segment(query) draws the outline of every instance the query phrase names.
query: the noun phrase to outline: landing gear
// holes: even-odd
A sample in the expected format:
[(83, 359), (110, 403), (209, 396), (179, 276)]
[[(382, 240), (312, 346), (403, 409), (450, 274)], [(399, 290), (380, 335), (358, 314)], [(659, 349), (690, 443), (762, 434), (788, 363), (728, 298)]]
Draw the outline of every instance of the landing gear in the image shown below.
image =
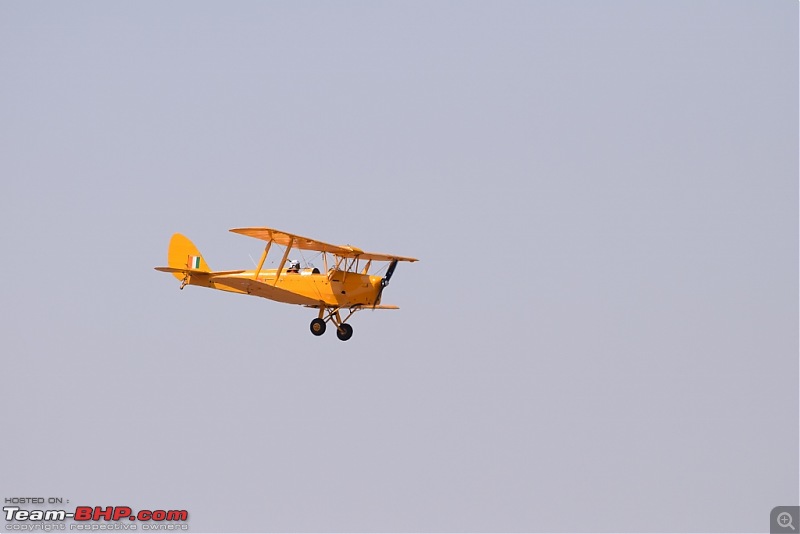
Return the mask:
[(317, 318), (312, 321), (310, 325), (310, 329), (313, 335), (317, 336), (321, 336), (326, 330), (326, 325), (325, 321), (320, 318)]
[(347, 341), (352, 337), (353, 333), (353, 329), (350, 325), (346, 323), (341, 323), (337, 329), (337, 337), (342, 341)]
[(353, 328), (345, 322), (357, 311), (362, 307), (352, 307), (348, 316), (343, 320), (340, 314), (340, 308), (332, 308), (320, 307), (319, 312), (319, 317), (311, 321), (310, 328), (313, 335), (320, 336), (326, 331), (326, 323), (329, 321), (335, 325), (338, 339), (345, 341), (349, 340), (353, 334)]

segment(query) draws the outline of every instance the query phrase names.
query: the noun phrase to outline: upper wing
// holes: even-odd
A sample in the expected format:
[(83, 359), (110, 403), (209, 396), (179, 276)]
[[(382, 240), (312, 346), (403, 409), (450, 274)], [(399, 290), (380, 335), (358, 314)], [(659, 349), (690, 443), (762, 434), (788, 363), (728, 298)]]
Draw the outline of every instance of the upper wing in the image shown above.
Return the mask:
[[(357, 309), (364, 310), (396, 310), (401, 309), (396, 305), (386, 305), (380, 304), (375, 306), (367, 305), (362, 305), (354, 306), (349, 309), (353, 310)], [(306, 307), (319, 309), (321, 306), (325, 308), (325, 304), (314, 304), (312, 305), (305, 305)]]
[(236, 228), (229, 231), (267, 241), (271, 241), (283, 246), (329, 253), (344, 257), (378, 261), (390, 261), (394, 260), (414, 262), (419, 260), (412, 258), (388, 254), (368, 253), (356, 247), (345, 245), (347, 246), (334, 245), (305, 237), (269, 228)]
[(360, 251), (356, 252), (352, 252), (346, 257), (356, 257), (363, 260), (384, 261), (393, 261), (395, 260), (400, 261), (415, 262), (420, 260), (414, 258), (388, 254), (372, 253)]
[(294, 248), (324, 252), (343, 255), (348, 252), (347, 248), (322, 242), (301, 236), (269, 228), (236, 228), (229, 231), (267, 241), (272, 241), (277, 244), (283, 246), (287, 246), (291, 245)]

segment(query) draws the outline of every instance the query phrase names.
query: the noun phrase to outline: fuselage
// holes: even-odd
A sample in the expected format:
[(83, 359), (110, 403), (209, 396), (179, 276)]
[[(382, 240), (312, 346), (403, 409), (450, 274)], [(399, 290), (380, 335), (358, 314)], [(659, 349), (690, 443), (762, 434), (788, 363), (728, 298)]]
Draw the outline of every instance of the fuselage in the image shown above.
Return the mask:
[(313, 306), (341, 307), (368, 306), (374, 305), (380, 289), (382, 277), (378, 276), (333, 269), (327, 273), (321, 273), (316, 269), (302, 269), (298, 271), (283, 269), (278, 276), (276, 269), (263, 269), (256, 275), (256, 271), (249, 271), (220, 275), (213, 273), (193, 273), (188, 283), (236, 293), (250, 294), (281, 302)]

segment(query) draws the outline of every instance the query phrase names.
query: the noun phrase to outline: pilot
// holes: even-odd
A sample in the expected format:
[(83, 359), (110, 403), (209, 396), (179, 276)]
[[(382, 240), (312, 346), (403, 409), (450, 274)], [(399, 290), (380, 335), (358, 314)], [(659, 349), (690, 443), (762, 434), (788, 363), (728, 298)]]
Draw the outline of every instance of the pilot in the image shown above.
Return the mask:
[(299, 273), (300, 269), (300, 262), (296, 260), (290, 260), (289, 262), (289, 266), (287, 270), (288, 273)]

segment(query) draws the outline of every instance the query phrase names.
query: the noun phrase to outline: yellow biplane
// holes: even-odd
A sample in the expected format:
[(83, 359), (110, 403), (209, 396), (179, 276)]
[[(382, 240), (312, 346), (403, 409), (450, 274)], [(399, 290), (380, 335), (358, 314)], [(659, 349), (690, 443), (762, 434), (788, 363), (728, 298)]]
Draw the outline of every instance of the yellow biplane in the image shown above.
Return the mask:
[[(327, 321), (336, 325), (337, 337), (344, 342), (352, 337), (353, 330), (348, 321), (355, 312), (364, 309), (398, 309), (397, 305), (381, 305), (382, 292), (389, 283), (398, 262), (403, 261), (414, 262), (419, 260), (414, 258), (385, 254), (369, 253), (355, 247), (334, 245), (270, 228), (235, 228), (231, 232), (267, 241), (256, 270), (212, 271), (195, 245), (186, 237), (178, 233), (171, 237), (168, 252), (168, 267), (155, 267), (159, 271), (171, 273), (181, 281), (180, 289), (193, 285), (257, 296), (285, 303), (301, 305), (319, 310), (318, 317), (312, 320), (310, 327), (312, 333), (318, 337), (325, 332)], [(288, 258), (292, 250), (318, 252), (322, 259), (323, 271), (309, 263), (301, 267), (300, 262)], [(272, 245), (282, 246), (284, 250), (277, 269), (263, 269)], [(378, 274), (382, 269), (370, 274), (374, 265), (388, 262), (388, 267), (382, 277)], [(340, 313), (347, 309), (349, 313), (343, 320)], [(328, 254), (332, 260), (329, 265)]]

